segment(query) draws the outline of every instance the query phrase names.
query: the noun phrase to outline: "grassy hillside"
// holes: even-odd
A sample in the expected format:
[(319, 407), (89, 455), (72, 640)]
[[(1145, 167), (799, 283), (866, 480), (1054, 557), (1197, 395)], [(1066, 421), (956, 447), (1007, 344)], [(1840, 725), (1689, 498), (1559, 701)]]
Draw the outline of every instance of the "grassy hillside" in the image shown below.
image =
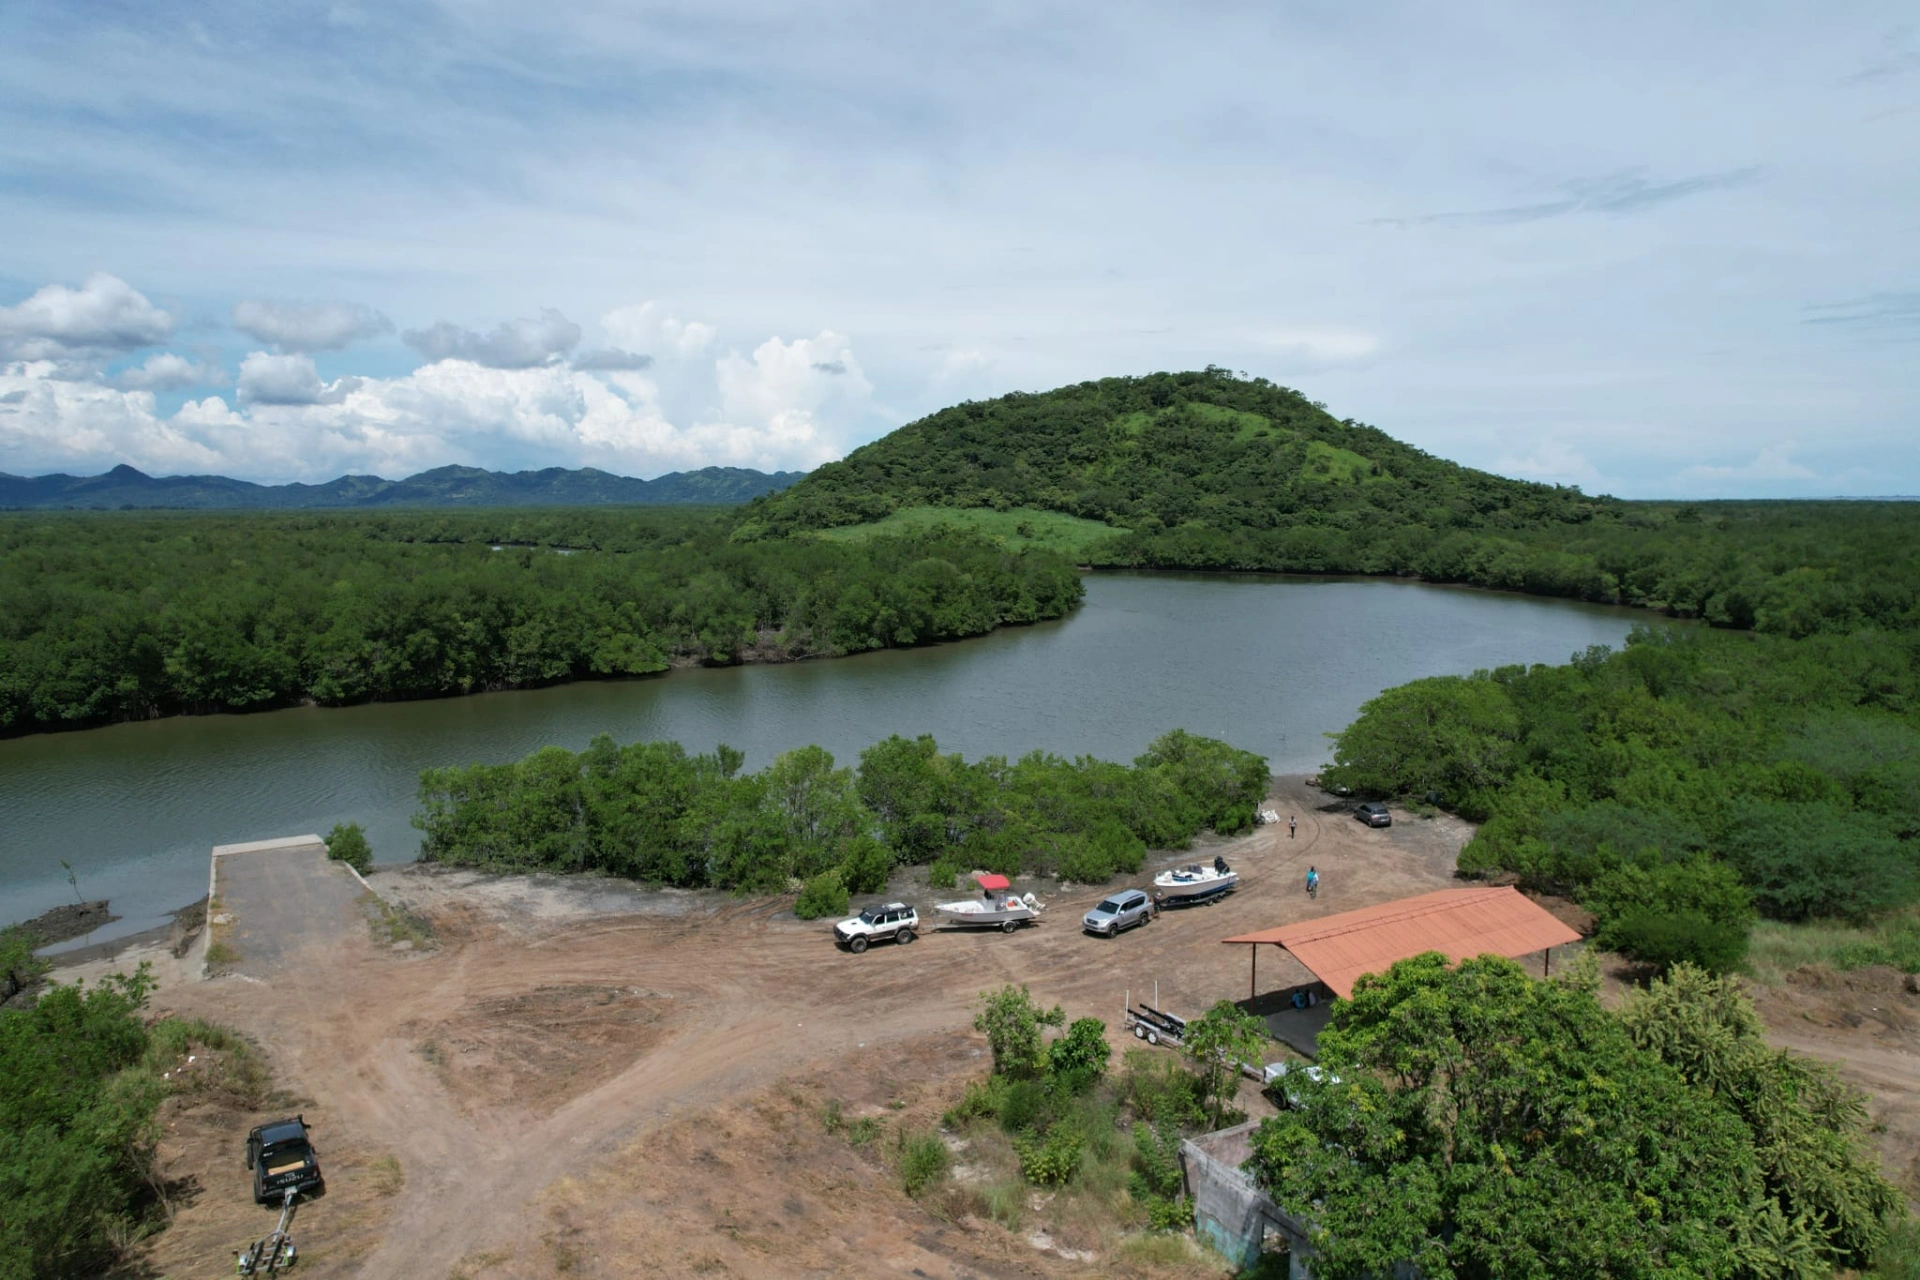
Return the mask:
[(1102, 566), (1385, 574), (1640, 606), (1725, 626), (1794, 635), (1864, 626), (1907, 627), (1920, 618), (1920, 504), (1893, 502), (1643, 503), (1503, 478), (1433, 457), (1370, 426), (1338, 418), (1294, 390), (1213, 370), (1112, 379), (956, 406), (915, 422), (747, 508), (735, 538), (748, 541), (806, 531), (865, 531), (898, 522), (928, 523), (940, 509), (1036, 520), (1028, 510), (1076, 518), (1069, 555)]
[(963, 530), (985, 536), (1016, 552), (1034, 547), (1063, 554), (1083, 562), (1097, 547), (1125, 531), (1100, 522), (1055, 512), (1023, 507), (1002, 511), (989, 508), (958, 508), (931, 506), (899, 507), (881, 520), (821, 530), (817, 535), (830, 541), (861, 542), (876, 537), (936, 530)]

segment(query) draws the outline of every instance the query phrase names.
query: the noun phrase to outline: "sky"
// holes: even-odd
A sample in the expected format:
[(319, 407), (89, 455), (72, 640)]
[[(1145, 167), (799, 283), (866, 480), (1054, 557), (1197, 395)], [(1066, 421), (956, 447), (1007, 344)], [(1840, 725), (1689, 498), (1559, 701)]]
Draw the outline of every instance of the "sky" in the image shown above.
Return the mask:
[(217, 472), (266, 482), (412, 473), (449, 462), (509, 469), (589, 465), (640, 477), (708, 465), (807, 469), (948, 404), (1101, 377), (1215, 365), (1270, 378), (1437, 455), (1509, 475), (1644, 498), (1920, 494), (1920, 16), (1910, 4), (1392, 3), (810, 3), (445, 0), (441, 3), (11, 1), (0, 9), (0, 472), (91, 474), (125, 462), (155, 474)]

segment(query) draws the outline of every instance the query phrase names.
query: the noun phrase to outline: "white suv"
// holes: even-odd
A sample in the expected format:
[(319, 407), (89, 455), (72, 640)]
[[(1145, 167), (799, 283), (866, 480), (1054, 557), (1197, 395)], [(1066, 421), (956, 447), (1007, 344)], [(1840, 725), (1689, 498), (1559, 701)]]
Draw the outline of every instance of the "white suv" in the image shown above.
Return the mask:
[(837, 923), (833, 929), (836, 943), (844, 945), (855, 954), (863, 953), (872, 942), (889, 939), (903, 945), (914, 941), (919, 922), (916, 909), (910, 905), (896, 902), (880, 906), (870, 906), (856, 916)]

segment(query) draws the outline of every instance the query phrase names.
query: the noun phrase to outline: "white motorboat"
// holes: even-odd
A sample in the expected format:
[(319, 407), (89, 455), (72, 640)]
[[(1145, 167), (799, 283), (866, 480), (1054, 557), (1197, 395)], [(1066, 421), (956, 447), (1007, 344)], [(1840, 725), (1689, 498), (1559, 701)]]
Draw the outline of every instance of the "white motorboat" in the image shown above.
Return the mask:
[(934, 905), (943, 924), (961, 928), (997, 928), (1010, 933), (1022, 924), (1037, 918), (1045, 908), (1031, 893), (1015, 895), (1006, 876), (978, 872), (972, 877), (981, 888), (981, 896)]
[(1154, 878), (1155, 898), (1165, 905), (1183, 905), (1211, 901), (1234, 891), (1237, 887), (1238, 876), (1221, 857), (1216, 857), (1212, 865), (1194, 864), (1161, 872)]

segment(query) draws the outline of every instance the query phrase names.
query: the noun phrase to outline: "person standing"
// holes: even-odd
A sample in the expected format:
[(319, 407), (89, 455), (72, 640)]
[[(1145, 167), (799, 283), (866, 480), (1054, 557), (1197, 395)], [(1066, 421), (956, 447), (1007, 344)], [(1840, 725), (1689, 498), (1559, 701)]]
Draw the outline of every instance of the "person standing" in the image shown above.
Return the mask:
[(1320, 880), (1317, 868), (1310, 866), (1306, 879), (1306, 887), (1310, 898), (1317, 898), (1317, 891)]
[(1297, 829), (1297, 816), (1289, 814), (1289, 835), (1290, 839), (1294, 839)]

